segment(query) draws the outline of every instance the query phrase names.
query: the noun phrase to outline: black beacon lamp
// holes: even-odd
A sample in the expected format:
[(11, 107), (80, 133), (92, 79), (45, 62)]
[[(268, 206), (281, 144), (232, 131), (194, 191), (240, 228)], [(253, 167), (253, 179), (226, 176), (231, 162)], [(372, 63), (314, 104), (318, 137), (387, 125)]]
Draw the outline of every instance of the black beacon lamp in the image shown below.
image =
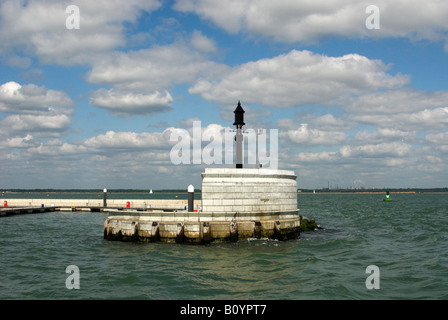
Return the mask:
[(236, 145), (236, 168), (243, 168), (243, 163), (242, 148), (243, 140), (242, 127), (245, 125), (244, 120), (244, 114), (245, 112), (241, 106), (240, 101), (238, 101), (238, 105), (234, 111), (235, 117), (235, 121), (232, 125), (236, 126), (236, 133), (235, 137)]

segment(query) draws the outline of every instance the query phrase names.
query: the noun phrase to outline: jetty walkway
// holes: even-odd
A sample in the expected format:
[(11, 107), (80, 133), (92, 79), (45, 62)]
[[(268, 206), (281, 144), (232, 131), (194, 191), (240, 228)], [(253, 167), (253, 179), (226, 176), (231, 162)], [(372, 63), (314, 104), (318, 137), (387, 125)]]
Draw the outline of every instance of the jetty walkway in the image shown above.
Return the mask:
[(0, 208), (0, 217), (15, 215), (24, 214), (32, 214), (55, 211), (56, 207), (16, 207), (18, 208), (12, 207), (2, 207), (4, 208)]
[[(0, 207), (0, 217), (22, 214), (33, 214), (58, 211), (74, 211), (95, 212), (124, 213), (151, 212), (153, 213), (187, 211), (188, 200), (166, 199), (159, 199), (145, 200), (133, 199), (129, 200), (125, 199), (111, 199), (107, 200), (107, 206), (104, 206), (103, 199), (4, 199), (3, 207)], [(193, 212), (198, 212), (201, 206), (201, 200), (196, 200), (194, 204)]]

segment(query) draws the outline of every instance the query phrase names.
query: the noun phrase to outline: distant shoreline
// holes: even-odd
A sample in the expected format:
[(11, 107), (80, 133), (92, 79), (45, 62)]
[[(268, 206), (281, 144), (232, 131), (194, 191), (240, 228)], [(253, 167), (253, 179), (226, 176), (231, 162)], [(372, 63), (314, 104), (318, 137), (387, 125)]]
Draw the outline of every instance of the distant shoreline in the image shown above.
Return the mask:
[[(340, 189), (336, 190), (320, 189), (298, 189), (297, 194), (314, 194), (314, 190), (316, 194), (384, 194), (388, 189), (390, 193), (399, 194), (426, 193), (448, 193), (448, 188), (386, 188), (382, 189), (373, 189), (369, 190), (355, 189)], [(91, 193), (102, 194), (104, 190), (100, 189), (8, 189), (4, 188), (0, 190), (3, 195), (14, 193)], [(149, 194), (150, 194), (149, 190), (137, 189), (108, 189), (108, 194), (115, 193)], [(153, 189), (151, 194), (172, 194), (187, 193), (187, 189), (169, 189), (155, 190)], [(201, 193), (201, 189), (195, 189), (195, 193)]]
[[(315, 194), (386, 194), (385, 193), (385, 191), (338, 191), (317, 191), (317, 189)], [(390, 191), (390, 194), (420, 194), (424, 193), (429, 194), (429, 193), (433, 194), (435, 193), (440, 194), (438, 193), (443, 194), (448, 193), (448, 191)], [(298, 192), (298, 194), (313, 194), (315, 193), (307, 191), (305, 192)]]
[(374, 188), (376, 189), (298, 189), (298, 193), (314, 193), (325, 194), (323, 193), (332, 194), (342, 194), (346, 193), (351, 194), (385, 194), (387, 190), (391, 193), (399, 194), (400, 193), (404, 194), (421, 193), (448, 193), (448, 188), (385, 188), (380, 189)]
[[(103, 194), (103, 190), (95, 189), (0, 189), (1, 193), (57, 193), (94, 193)], [(185, 190), (176, 189), (170, 190), (155, 190), (151, 193), (147, 190), (119, 189), (116, 190), (112, 189), (108, 189), (108, 193), (123, 193), (142, 194), (162, 194), (185, 193), (187, 192), (186, 188)], [(201, 190), (195, 190), (195, 192), (201, 192)]]

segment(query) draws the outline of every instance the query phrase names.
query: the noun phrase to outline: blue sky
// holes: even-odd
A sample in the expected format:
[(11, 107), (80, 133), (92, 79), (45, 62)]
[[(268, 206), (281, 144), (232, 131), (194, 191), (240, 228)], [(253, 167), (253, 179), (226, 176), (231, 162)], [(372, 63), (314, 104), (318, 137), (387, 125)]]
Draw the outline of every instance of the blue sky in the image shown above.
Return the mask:
[[(133, 0), (121, 1), (0, 1), (0, 188), (133, 188), (144, 189), (185, 188), (190, 184), (200, 187), (201, 173), (206, 165), (174, 165), (169, 158), (173, 143), (169, 135), (179, 129), (192, 130), (192, 122), (200, 120), (204, 131), (217, 130), (222, 133), (232, 128), (233, 112), (239, 99), (246, 111), (246, 128), (278, 129), (279, 169), (295, 170), (299, 188), (346, 187), (384, 188), (447, 187), (448, 121), (448, 4), (440, 1), (278, 1)], [(79, 29), (68, 29), (65, 22), (73, 17), (65, 10), (70, 4), (79, 7)], [(378, 29), (367, 29), (366, 22), (373, 13), (365, 10), (372, 3), (378, 10)]]

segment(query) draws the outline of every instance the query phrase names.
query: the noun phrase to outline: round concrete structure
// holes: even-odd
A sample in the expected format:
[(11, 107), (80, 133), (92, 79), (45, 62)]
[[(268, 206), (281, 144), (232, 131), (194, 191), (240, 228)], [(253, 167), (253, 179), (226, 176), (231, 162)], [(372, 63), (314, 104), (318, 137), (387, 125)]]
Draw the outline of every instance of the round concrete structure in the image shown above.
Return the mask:
[(191, 243), (208, 243), (212, 241), (234, 241), (253, 237), (258, 238), (272, 238), (282, 240), (297, 238), (300, 233), (300, 217), (297, 207), (297, 186), (296, 177), (293, 171), (281, 170), (259, 169), (207, 168), (202, 175), (202, 197), (201, 208), (196, 212), (179, 211), (175, 212), (155, 212), (148, 210), (141, 212), (122, 212), (108, 217), (104, 224), (104, 238), (110, 240), (133, 241), (159, 241)]
[(293, 171), (264, 169), (245, 169), (223, 168), (206, 168), (204, 173), (202, 173), (202, 212), (231, 212), (235, 213), (254, 212), (289, 212), (287, 213), (297, 212), (297, 187), (296, 176)]

